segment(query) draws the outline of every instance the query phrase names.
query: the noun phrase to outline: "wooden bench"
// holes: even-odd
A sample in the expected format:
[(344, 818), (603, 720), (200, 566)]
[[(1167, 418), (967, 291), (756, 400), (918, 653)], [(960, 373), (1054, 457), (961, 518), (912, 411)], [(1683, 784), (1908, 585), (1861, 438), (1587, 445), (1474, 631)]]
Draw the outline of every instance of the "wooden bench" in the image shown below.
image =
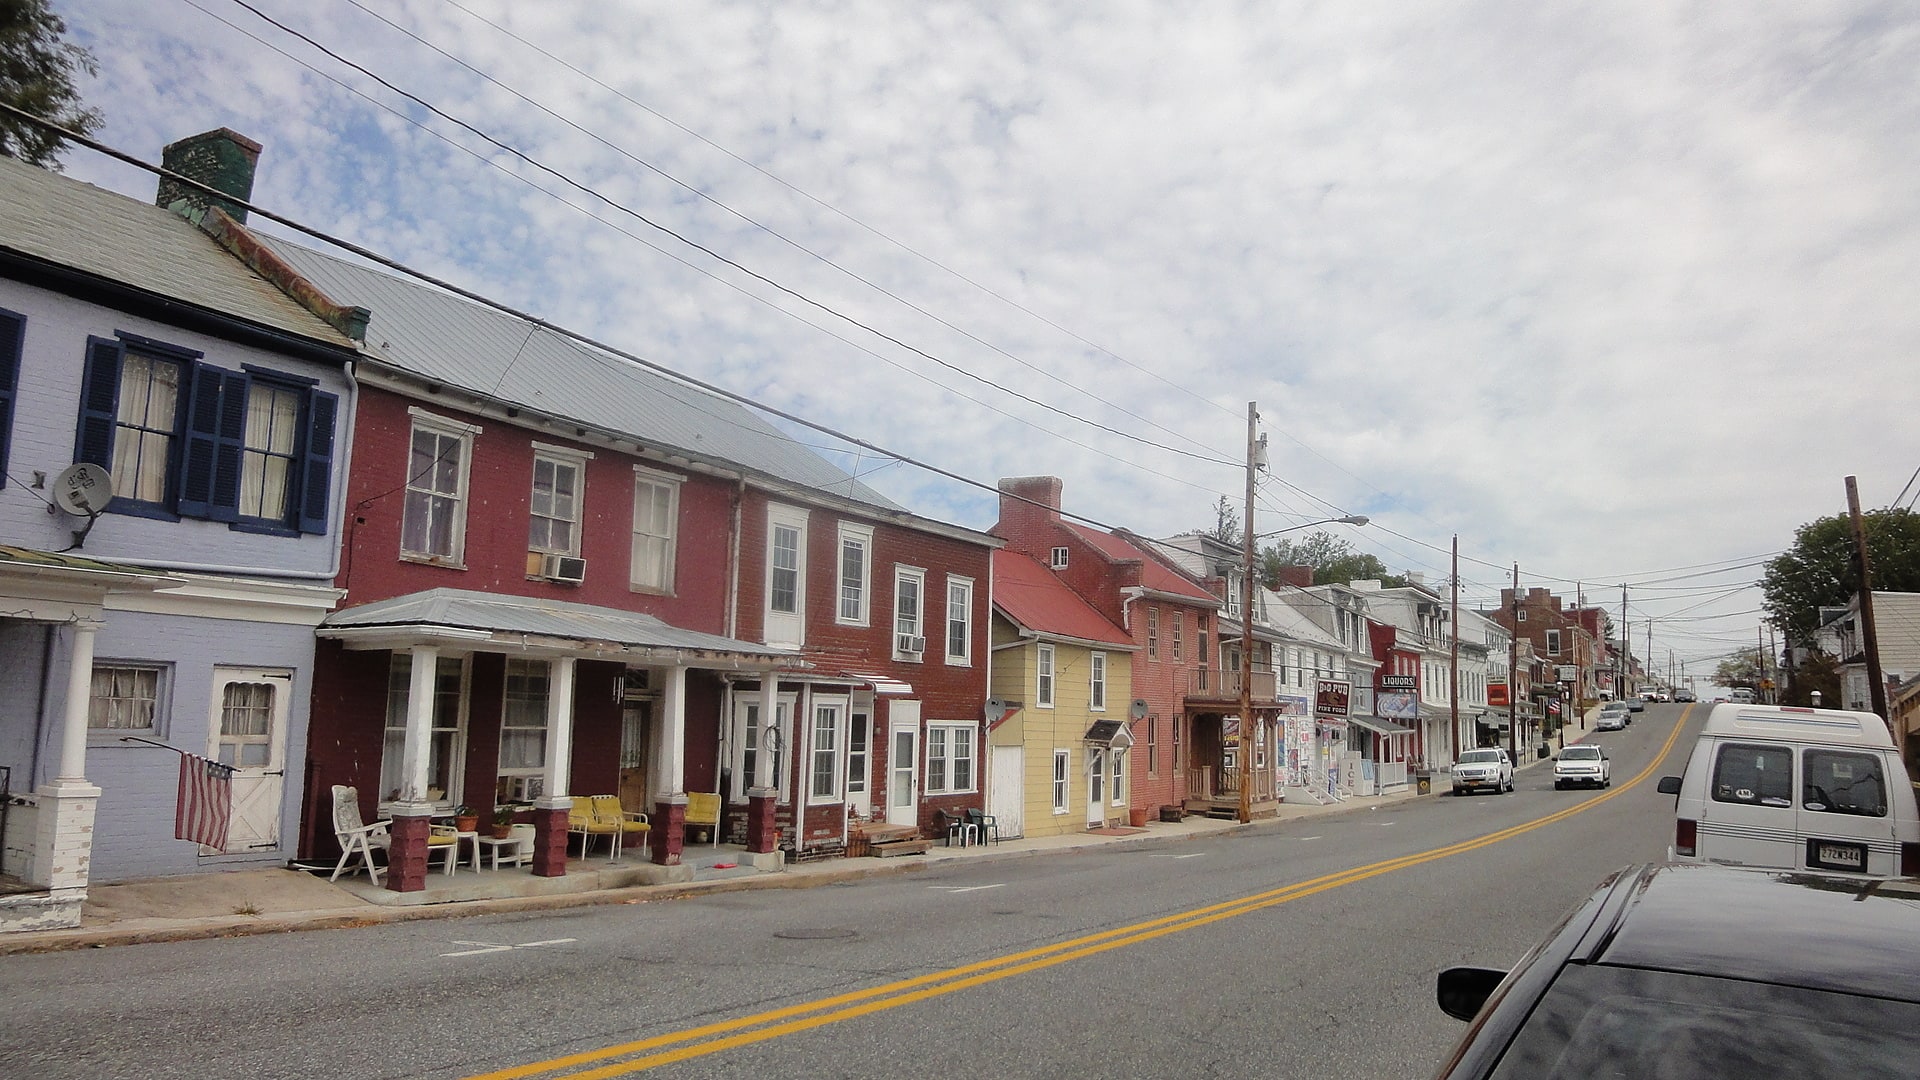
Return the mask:
[(932, 840), (920, 838), (918, 828), (880, 823), (858, 823), (850, 829), (849, 855), (853, 853), (858, 845), (865, 844), (865, 854), (880, 858), (894, 857), (900, 855), (925, 853), (931, 849)]

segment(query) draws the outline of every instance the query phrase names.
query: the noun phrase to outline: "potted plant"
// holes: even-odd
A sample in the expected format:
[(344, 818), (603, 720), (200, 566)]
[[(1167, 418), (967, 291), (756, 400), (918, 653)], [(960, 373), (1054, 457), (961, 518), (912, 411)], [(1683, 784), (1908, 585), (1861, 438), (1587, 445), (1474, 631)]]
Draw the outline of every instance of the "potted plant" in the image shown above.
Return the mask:
[(514, 823), (514, 809), (506, 804), (500, 804), (495, 807), (492, 818), (491, 835), (496, 839), (508, 839), (511, 835), (511, 830)]
[(466, 804), (461, 804), (454, 809), (455, 829), (462, 833), (473, 833), (478, 831), (479, 814)]

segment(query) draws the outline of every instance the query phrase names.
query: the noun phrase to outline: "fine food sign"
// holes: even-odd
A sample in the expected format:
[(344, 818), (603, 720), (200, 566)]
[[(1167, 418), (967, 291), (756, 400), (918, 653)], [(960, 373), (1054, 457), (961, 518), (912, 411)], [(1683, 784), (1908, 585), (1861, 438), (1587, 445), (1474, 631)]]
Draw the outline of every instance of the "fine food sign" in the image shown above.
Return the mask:
[(1320, 679), (1316, 681), (1315, 706), (1315, 715), (1324, 717), (1343, 718), (1348, 717), (1351, 685), (1347, 680)]

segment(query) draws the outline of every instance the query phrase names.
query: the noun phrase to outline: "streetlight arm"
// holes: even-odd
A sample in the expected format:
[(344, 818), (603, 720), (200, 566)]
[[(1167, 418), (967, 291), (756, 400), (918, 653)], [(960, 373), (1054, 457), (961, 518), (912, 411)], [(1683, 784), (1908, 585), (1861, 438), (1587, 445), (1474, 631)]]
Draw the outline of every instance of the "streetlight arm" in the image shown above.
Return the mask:
[(1253, 539), (1261, 539), (1326, 524), (1341, 524), (1357, 526), (1364, 526), (1370, 523), (1370, 518), (1364, 515), (1350, 515), (1341, 517), (1325, 519), (1285, 528), (1261, 533), (1252, 534)]

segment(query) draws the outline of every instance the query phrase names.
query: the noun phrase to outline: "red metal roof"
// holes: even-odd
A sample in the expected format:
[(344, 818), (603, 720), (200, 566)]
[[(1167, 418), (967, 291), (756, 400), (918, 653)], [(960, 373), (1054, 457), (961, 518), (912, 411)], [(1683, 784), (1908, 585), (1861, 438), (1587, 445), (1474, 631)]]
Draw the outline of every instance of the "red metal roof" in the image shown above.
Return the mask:
[(1038, 561), (1028, 556), (1003, 549), (992, 552), (994, 604), (1021, 627), (1035, 632), (1117, 645), (1133, 645), (1132, 637), (1102, 615)]
[(1141, 584), (1151, 590), (1176, 596), (1188, 597), (1211, 606), (1218, 606), (1219, 600), (1205, 589), (1169, 567), (1156, 556), (1113, 534), (1068, 522), (1062, 523), (1075, 534), (1112, 560), (1137, 560), (1142, 564)]

